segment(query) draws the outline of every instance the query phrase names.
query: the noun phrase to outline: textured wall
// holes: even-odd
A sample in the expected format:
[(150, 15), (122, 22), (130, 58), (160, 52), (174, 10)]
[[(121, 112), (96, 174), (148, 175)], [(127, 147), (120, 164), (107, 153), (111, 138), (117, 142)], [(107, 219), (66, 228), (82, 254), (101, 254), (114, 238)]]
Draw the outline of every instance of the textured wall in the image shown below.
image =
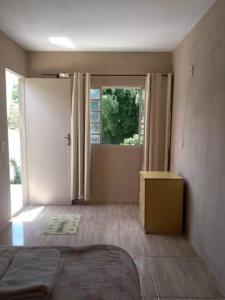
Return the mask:
[(137, 203), (139, 198), (139, 172), (141, 169), (142, 146), (131, 146), (109, 145), (92, 145), (92, 156), (91, 179), (91, 202), (104, 203)]
[(172, 55), (170, 52), (160, 53), (136, 53), (126, 52), (122, 53), (102, 52), (54, 52), (29, 52), (28, 59), (28, 73), (30, 77), (39, 76), (43, 73), (75, 72), (75, 71), (96, 73), (99, 74), (141, 74), (151, 72), (168, 73), (172, 71)]
[[(225, 222), (225, 164), (224, 160), (225, 150), (225, 34), (225, 0), (218, 0), (215, 4), (199, 23), (177, 48), (174, 53), (174, 69), (175, 75), (172, 144), (171, 159), (171, 168), (179, 173), (186, 179), (187, 187), (187, 230), (194, 245), (205, 258), (225, 288), (225, 240), (224, 236)], [(191, 65), (195, 67), (191, 78)], [(183, 150), (181, 146), (183, 138)]]
[[(0, 225), (5, 224), (10, 217), (10, 203), (9, 180), (8, 152), (8, 139), (7, 124), (6, 101), (6, 96), (5, 73), (5, 67), (17, 73), (22, 75), (26, 75), (26, 52), (18, 45), (1, 32), (0, 33)], [(1, 146), (4, 142), (4, 150), (3, 152)]]
[(27, 65), (27, 55), (26, 51), (0, 31), (0, 67), (3, 68), (7, 68), (21, 75), (26, 75)]
[[(145, 74), (148, 72), (168, 73), (172, 71), (172, 53), (167, 52), (163, 53), (114, 53), (106, 52), (102, 53), (90, 52), (83, 53), (59, 52), (29, 52), (28, 57), (28, 73), (30, 77), (37, 77), (44, 73), (74, 72), (79, 71), (84, 72), (88, 71), (95, 74)], [(93, 145), (92, 150), (91, 196), (91, 202), (110, 203), (137, 203), (139, 196), (139, 172), (141, 168), (142, 147), (132, 147), (116, 145)], [(120, 86), (137, 86), (144, 87), (145, 83), (145, 76), (141, 77), (106, 77), (92, 77), (92, 87), (100, 87), (109, 85)]]

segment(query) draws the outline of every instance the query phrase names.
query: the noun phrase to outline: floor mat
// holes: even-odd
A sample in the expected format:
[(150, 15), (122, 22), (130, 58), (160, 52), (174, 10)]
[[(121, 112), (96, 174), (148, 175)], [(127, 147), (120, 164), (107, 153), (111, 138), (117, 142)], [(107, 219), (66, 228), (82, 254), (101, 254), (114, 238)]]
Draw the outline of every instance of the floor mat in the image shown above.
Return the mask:
[(44, 231), (43, 234), (50, 235), (72, 235), (76, 234), (77, 230), (80, 220), (80, 215), (72, 215), (67, 214), (69, 215), (59, 215), (52, 217), (52, 218), (48, 225), (47, 230)]

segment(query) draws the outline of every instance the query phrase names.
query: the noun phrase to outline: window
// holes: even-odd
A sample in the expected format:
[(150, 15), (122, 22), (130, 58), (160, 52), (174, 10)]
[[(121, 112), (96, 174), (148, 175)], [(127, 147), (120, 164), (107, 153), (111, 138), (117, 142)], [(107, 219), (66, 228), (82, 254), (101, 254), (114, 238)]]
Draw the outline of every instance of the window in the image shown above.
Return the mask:
[(91, 89), (90, 96), (91, 100), (90, 104), (91, 144), (111, 144), (134, 145), (141, 144), (143, 143), (144, 129), (144, 90), (139, 88), (105, 88), (101, 89)]
[(90, 96), (91, 101), (90, 106), (90, 122), (91, 126), (90, 130), (91, 136), (91, 143), (93, 144), (97, 144), (101, 143), (101, 96), (100, 89), (91, 89)]
[(146, 90), (142, 89), (141, 96), (141, 100), (139, 106), (139, 138), (140, 144), (143, 144), (144, 142), (144, 125), (145, 109), (145, 91)]

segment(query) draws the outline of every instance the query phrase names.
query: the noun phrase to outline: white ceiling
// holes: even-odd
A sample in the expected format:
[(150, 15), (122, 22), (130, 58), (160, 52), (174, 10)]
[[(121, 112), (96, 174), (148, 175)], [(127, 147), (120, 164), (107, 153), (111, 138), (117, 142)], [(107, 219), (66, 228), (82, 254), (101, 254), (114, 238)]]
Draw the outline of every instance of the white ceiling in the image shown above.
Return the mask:
[(183, 38), (206, 12), (216, 0), (0, 0), (0, 30), (5, 33), (25, 48), (29, 50), (52, 51), (165, 51), (173, 50)]

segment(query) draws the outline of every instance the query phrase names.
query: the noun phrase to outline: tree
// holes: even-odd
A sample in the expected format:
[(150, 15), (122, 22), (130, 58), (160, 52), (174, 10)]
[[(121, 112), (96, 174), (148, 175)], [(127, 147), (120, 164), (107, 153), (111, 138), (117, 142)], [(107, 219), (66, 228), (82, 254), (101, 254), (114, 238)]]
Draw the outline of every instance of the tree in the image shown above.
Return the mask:
[(14, 84), (12, 88), (12, 93), (11, 98), (14, 102), (19, 103), (19, 89), (18, 84)]
[(13, 170), (13, 179), (11, 183), (14, 184), (21, 184), (21, 169), (19, 165), (18, 166), (18, 162), (14, 159), (10, 159), (10, 165), (12, 166)]
[(13, 85), (11, 97), (10, 106), (9, 113), (8, 124), (10, 129), (16, 129), (18, 130), (20, 126), (20, 122), (19, 105), (19, 93), (18, 84), (14, 84), (16, 85)]
[(120, 144), (122, 145), (138, 145), (140, 144), (139, 135), (140, 134), (134, 134), (133, 137), (125, 138), (123, 142), (123, 143)]
[(124, 139), (128, 138), (133, 137), (134, 134), (138, 134), (139, 113), (140, 89), (123, 89), (107, 88), (103, 90), (102, 105), (102, 127), (103, 143), (118, 144), (123, 143)]

